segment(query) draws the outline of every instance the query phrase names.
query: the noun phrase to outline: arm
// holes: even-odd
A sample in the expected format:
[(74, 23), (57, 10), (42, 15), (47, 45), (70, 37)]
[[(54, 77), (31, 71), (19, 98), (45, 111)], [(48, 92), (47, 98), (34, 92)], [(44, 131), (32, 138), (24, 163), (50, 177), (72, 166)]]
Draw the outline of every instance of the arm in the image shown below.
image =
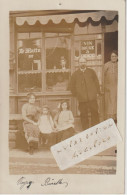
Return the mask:
[(54, 123), (57, 128), (58, 125), (58, 120), (59, 112), (55, 115), (54, 119)]
[(36, 125), (36, 123), (32, 120), (27, 117), (26, 108), (26, 104), (24, 104), (22, 108), (22, 114), (23, 120), (24, 120), (32, 124)]

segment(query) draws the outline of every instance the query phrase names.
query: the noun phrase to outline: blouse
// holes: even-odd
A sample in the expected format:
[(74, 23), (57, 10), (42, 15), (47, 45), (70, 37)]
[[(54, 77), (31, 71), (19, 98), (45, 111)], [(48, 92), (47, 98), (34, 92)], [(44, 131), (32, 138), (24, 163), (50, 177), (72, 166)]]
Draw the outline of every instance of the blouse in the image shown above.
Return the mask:
[(29, 116), (33, 116), (33, 119), (36, 121), (38, 117), (38, 112), (40, 112), (40, 108), (35, 105), (32, 105), (28, 103), (25, 103), (22, 107), (22, 116), (28, 117), (29, 119)]
[(56, 115), (55, 119), (53, 120), (56, 120), (58, 125), (57, 126), (58, 131), (65, 130), (71, 127), (75, 128), (74, 127), (74, 118), (72, 112), (69, 110), (64, 110), (66, 111), (61, 111), (59, 115)]

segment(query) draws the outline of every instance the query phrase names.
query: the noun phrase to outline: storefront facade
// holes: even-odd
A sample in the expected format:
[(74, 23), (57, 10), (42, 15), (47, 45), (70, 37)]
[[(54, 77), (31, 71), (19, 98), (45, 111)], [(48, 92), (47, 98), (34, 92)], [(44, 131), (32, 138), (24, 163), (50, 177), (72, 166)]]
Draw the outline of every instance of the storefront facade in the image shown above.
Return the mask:
[(60, 101), (66, 99), (69, 103), (72, 111), (76, 119), (79, 118), (78, 103), (69, 90), (69, 81), (72, 74), (78, 67), (78, 56), (83, 55), (87, 60), (87, 66), (95, 70), (98, 77), (102, 96), (98, 98), (100, 121), (104, 121), (104, 63), (109, 60), (110, 51), (113, 49), (118, 49), (118, 40), (116, 43), (116, 38), (118, 35), (118, 12), (112, 11), (90, 11), (70, 12), (64, 11), (59, 12), (51, 11), (53, 12), (35, 11), (37, 12), (18, 13), (10, 12), (10, 71), (9, 69), (10, 77), (10, 114), (21, 114), (21, 106), (27, 101), (26, 96), (28, 92), (35, 92), (37, 99), (36, 103), (40, 107), (46, 103), (54, 113), (55, 112)]

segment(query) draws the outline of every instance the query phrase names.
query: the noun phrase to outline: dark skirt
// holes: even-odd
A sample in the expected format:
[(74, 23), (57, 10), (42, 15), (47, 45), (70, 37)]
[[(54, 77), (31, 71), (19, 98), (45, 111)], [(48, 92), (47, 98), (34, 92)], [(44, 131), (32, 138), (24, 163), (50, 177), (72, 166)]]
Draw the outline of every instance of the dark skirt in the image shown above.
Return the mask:
[(75, 133), (74, 128), (71, 127), (69, 128), (68, 129), (57, 132), (57, 136), (56, 134), (57, 138), (57, 141), (55, 142), (59, 143), (59, 142), (69, 138), (73, 136)]

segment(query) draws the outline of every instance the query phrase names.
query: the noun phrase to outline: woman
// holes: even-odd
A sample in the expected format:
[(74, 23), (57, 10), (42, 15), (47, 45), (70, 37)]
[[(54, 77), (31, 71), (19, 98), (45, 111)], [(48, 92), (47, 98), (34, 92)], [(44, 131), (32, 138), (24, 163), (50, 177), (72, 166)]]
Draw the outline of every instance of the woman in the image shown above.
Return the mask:
[(57, 136), (57, 142), (63, 141), (64, 140), (74, 135), (75, 131), (74, 130), (74, 118), (72, 113), (71, 110), (69, 110), (68, 102), (64, 101), (62, 101), (60, 105), (60, 109), (58, 113), (56, 115), (54, 119), (54, 121), (57, 131), (58, 131)]
[(111, 118), (113, 118), (117, 123), (117, 90), (118, 74), (118, 55), (117, 51), (113, 50), (111, 54), (111, 61), (107, 62), (104, 67), (104, 79), (105, 95), (105, 114), (106, 119)]
[(39, 137), (39, 132), (38, 123), (37, 123), (38, 121), (37, 116), (40, 110), (36, 105), (35, 107), (35, 94), (33, 93), (29, 93), (27, 96), (28, 100), (28, 103), (24, 104), (22, 108), (22, 114), (24, 122), (23, 125), (24, 127), (25, 137), (27, 141), (29, 148), (28, 146), (29, 150), (29, 153), (32, 154), (33, 154), (33, 150), (38, 147)]

